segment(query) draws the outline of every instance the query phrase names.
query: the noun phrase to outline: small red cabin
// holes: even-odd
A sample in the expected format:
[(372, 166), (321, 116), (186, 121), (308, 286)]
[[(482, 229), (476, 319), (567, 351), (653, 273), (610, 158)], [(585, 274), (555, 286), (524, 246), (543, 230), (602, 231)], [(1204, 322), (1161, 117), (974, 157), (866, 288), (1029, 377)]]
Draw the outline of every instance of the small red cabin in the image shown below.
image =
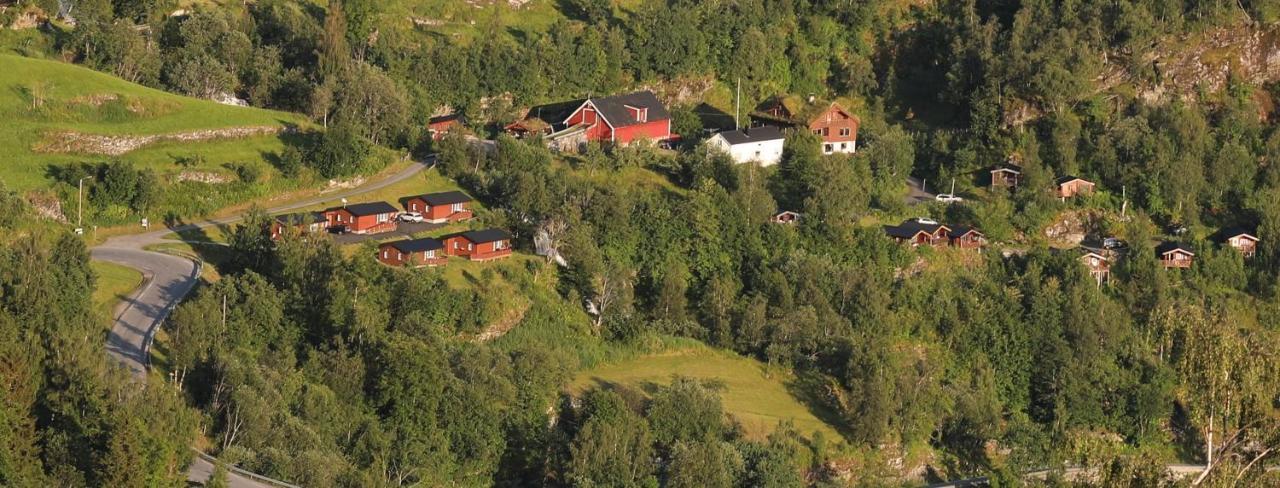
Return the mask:
[(486, 230), (470, 231), (450, 235), (443, 238), (446, 254), (452, 256), (462, 256), (474, 261), (484, 261), (508, 257), (512, 254), (511, 235), (505, 231), (497, 229), (484, 229)]
[(411, 197), (404, 201), (407, 211), (420, 213), (424, 218), (426, 222), (435, 223), (442, 223), (464, 221), (473, 217), (473, 213), (469, 208), (472, 201), (471, 197), (460, 191), (449, 191), (422, 195)]
[(665, 141), (672, 138), (671, 127), (671, 116), (665, 107), (651, 91), (641, 91), (629, 94), (587, 99), (564, 120), (565, 132), (575, 134), (580, 130), (584, 142), (604, 142), (624, 145), (639, 140)]
[(304, 212), (300, 213), (285, 214), (274, 216), (270, 224), (271, 239), (278, 240), (292, 229), (295, 233), (302, 234), (324, 230), (327, 226), (327, 221), (324, 215), (318, 212)]
[(323, 214), (327, 222), (327, 227), (338, 231), (359, 234), (372, 234), (395, 231), (397, 227), (395, 216), (399, 212), (395, 207), (385, 202), (369, 202), (328, 209)]
[(1168, 268), (1191, 268), (1195, 254), (1188, 248), (1180, 244), (1172, 243), (1165, 243), (1157, 248), (1157, 252), (1160, 256), (1163, 267)]
[(444, 251), (444, 244), (439, 240), (428, 238), (405, 240), (384, 243), (379, 246), (377, 258), (380, 262), (392, 266), (408, 266), (412, 267), (437, 266), (446, 264), (447, 257)]

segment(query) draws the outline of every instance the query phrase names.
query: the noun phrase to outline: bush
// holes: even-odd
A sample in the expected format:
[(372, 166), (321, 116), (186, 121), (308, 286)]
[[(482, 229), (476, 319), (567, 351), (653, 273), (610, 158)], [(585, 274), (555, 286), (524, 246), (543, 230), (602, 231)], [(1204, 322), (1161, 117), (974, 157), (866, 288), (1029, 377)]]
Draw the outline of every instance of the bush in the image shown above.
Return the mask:
[(359, 169), (361, 163), (371, 152), (370, 144), (363, 138), (349, 124), (341, 124), (333, 127), (324, 133), (310, 153), (312, 167), (324, 177), (328, 178), (351, 175)]
[(285, 178), (296, 178), (301, 172), (305, 159), (302, 150), (294, 146), (287, 146), (278, 156), (276, 160), (276, 168)]
[(233, 170), (241, 182), (249, 184), (257, 182), (260, 178), (262, 174), (262, 170), (258, 165), (251, 163), (228, 163), (226, 167)]

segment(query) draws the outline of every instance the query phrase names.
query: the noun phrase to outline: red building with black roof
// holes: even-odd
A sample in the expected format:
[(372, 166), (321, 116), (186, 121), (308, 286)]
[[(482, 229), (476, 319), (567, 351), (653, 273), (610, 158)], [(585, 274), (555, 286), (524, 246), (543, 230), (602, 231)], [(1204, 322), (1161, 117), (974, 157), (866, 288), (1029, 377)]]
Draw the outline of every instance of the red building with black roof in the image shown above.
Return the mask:
[(473, 217), (473, 213), (469, 207), (473, 199), (461, 191), (449, 191), (415, 196), (408, 198), (405, 202), (405, 206), (408, 211), (421, 213), (427, 223), (442, 223), (464, 221)]
[(323, 214), (327, 222), (327, 227), (338, 231), (359, 234), (372, 234), (395, 231), (397, 227), (395, 216), (399, 212), (397, 208), (386, 202), (369, 202), (356, 204), (346, 205), (325, 210)]
[(508, 257), (512, 254), (511, 236), (508, 232), (498, 229), (484, 229), (453, 234), (446, 236), (442, 239), (445, 247), (445, 253), (450, 256), (466, 257), (473, 261), (484, 261)]
[(665, 107), (651, 91), (641, 91), (629, 94), (587, 99), (565, 119), (563, 125), (567, 127), (563, 132), (566, 137), (579, 137), (585, 142), (605, 142), (623, 145), (639, 140), (665, 141), (672, 138), (671, 127), (671, 116)]
[(447, 257), (444, 251), (444, 243), (440, 240), (428, 238), (404, 240), (384, 243), (379, 246), (377, 258), (382, 263), (393, 266), (408, 266), (415, 267), (446, 265)]

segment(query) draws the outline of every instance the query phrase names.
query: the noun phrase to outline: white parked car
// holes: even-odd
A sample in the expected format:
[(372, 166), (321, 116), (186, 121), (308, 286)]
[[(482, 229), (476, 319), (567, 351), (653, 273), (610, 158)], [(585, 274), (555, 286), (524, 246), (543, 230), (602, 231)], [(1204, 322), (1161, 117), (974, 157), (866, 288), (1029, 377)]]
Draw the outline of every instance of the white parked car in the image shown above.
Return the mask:
[(425, 220), (421, 214), (417, 212), (403, 212), (398, 217), (400, 221), (405, 222), (424, 222)]
[(965, 201), (962, 197), (957, 196), (953, 194), (937, 194), (934, 199), (939, 202), (948, 203), (957, 203)]

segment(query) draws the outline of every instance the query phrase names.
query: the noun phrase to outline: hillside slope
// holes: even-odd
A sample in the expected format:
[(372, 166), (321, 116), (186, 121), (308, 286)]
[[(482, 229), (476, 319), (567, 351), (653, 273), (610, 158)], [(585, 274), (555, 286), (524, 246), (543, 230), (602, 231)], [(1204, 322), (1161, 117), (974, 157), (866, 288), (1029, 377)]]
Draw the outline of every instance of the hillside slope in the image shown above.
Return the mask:
[[(51, 183), (45, 176), (49, 166), (72, 162), (120, 159), (158, 170), (161, 175), (181, 171), (225, 172), (224, 163), (259, 161), (283, 148), (278, 134), (288, 127), (305, 123), (301, 117), (288, 113), (223, 105), (210, 101), (188, 98), (137, 85), (88, 69), (63, 63), (0, 54), (0, 119), (5, 120), (6, 131), (0, 131), (0, 167), (5, 168), (5, 183), (12, 188), (23, 190), (46, 187)], [(185, 157), (190, 162), (180, 167), (175, 163)]]

